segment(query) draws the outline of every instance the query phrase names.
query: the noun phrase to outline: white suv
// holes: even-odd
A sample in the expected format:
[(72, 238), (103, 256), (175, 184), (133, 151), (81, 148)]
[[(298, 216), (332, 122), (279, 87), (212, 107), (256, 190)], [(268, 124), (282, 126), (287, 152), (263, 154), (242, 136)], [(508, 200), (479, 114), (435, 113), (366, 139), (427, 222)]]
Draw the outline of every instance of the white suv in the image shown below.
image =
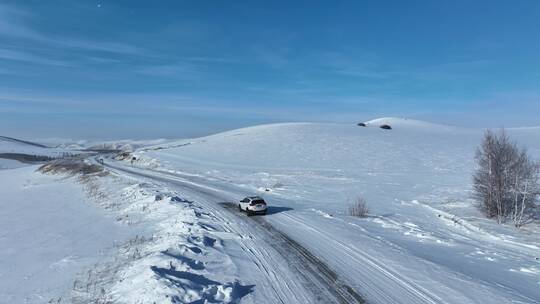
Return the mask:
[(239, 203), (238, 207), (240, 211), (246, 211), (247, 215), (249, 216), (255, 214), (266, 214), (267, 209), (267, 205), (265, 201), (261, 198), (256, 196), (252, 197), (247, 197), (241, 200)]

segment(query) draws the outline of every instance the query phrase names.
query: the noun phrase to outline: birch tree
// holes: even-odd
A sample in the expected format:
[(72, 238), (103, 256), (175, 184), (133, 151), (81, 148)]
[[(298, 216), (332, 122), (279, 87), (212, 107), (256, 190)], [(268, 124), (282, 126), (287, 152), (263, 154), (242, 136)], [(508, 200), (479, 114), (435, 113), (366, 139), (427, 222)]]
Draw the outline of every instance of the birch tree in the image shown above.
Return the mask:
[(473, 177), (473, 194), (481, 211), (489, 218), (494, 218), (501, 224), (510, 218), (517, 227), (522, 226), (534, 213), (535, 203), (539, 193), (538, 177), (539, 167), (537, 163), (530, 159), (525, 149), (520, 149), (507, 135), (504, 130), (495, 135), (491, 130), (487, 130), (480, 146), (477, 150), (476, 157), (477, 167)]

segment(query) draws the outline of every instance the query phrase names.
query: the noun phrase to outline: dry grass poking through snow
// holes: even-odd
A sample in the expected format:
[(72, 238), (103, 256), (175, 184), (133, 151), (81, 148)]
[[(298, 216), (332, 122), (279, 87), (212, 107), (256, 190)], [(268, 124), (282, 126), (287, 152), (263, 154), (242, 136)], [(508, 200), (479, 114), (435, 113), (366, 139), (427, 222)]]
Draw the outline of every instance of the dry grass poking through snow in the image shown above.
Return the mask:
[(65, 158), (51, 161), (39, 167), (38, 171), (49, 174), (63, 174), (88, 176), (89, 175), (105, 176), (108, 172), (104, 170), (102, 166), (91, 164), (82, 159), (78, 158)]
[(361, 217), (367, 217), (369, 210), (367, 202), (364, 198), (360, 197), (359, 197), (349, 206), (348, 210), (348, 214), (352, 216)]
[(77, 176), (79, 180), (83, 185), (89, 197), (95, 198), (99, 200), (106, 198), (106, 196), (104, 192), (100, 190), (95, 180), (97, 178), (106, 176), (110, 173), (101, 166), (89, 163), (83, 159), (79, 158), (65, 158), (63, 159), (53, 160), (39, 167), (38, 171), (45, 174), (64, 174), (70, 176)]

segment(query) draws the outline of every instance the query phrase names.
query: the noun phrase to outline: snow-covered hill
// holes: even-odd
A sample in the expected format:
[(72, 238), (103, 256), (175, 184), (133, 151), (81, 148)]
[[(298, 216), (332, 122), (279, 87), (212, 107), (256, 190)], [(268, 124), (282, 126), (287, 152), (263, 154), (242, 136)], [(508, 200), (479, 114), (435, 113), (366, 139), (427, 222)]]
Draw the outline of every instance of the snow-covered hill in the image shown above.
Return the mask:
[(23, 162), (31, 162), (35, 160), (45, 160), (51, 158), (56, 158), (66, 154), (72, 154), (72, 151), (62, 148), (52, 148), (41, 144), (9, 137), (0, 136), (0, 169), (23, 167)]
[[(367, 127), (339, 124), (298, 123), (265, 125), (235, 130), (197, 139), (179, 141), (137, 151), (143, 165), (153, 158), (160, 163), (160, 170), (177, 173), (240, 197), (244, 195), (258, 194), (264, 196), (271, 204), (294, 209), (267, 217), (269, 221), (321, 256), (370, 300), (377, 303), (411, 303), (419, 299), (414, 293), (421, 293), (433, 303), (509, 303), (513, 300), (524, 303), (537, 303), (540, 299), (540, 263), (540, 236), (537, 222), (520, 231), (510, 226), (498, 226), (483, 218), (474, 207), (470, 195), (475, 150), (484, 131), (395, 118), (383, 118), (367, 122)], [(540, 158), (540, 130), (536, 128), (506, 130), (511, 137), (527, 147), (534, 157)], [(348, 216), (346, 210), (356, 197), (364, 197), (369, 202), (370, 218), (360, 219)], [(392, 130), (379, 129), (382, 124), (391, 124)]]
[(474, 151), (481, 135), (479, 131), (387, 118), (384, 122), (393, 125), (394, 130), (383, 130), (375, 126), (375, 121), (370, 122), (368, 127), (359, 127), (352, 125), (326, 124), (281, 124), (258, 126), (236, 130), (194, 140), (182, 141), (169, 145), (177, 148), (146, 152), (150, 157), (159, 159), (164, 166), (180, 164), (183, 170), (191, 169), (208, 175), (225, 177), (245, 185), (248, 191), (256, 191), (260, 187), (271, 188), (275, 183), (283, 184), (282, 189), (273, 189), (275, 194), (297, 196), (311, 200), (332, 212), (343, 211), (352, 198), (359, 194), (376, 203), (382, 212), (390, 212), (392, 207), (382, 202), (391, 201), (396, 197), (403, 199), (414, 199), (420, 194), (430, 193), (434, 189), (467, 189), (473, 164)]
[(164, 144), (171, 141), (167, 139), (143, 140), (134, 140), (126, 139), (124, 140), (108, 141), (88, 142), (84, 144), (84, 149), (95, 150), (114, 150), (131, 151), (148, 146), (156, 145), (160, 144)]

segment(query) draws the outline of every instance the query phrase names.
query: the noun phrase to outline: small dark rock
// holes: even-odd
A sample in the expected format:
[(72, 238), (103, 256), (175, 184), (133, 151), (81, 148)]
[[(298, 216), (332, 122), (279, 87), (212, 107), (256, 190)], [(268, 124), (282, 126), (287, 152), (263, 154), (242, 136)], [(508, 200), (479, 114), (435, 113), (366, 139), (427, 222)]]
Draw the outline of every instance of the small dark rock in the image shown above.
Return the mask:
[(356, 125), (363, 127), (367, 127), (367, 124), (365, 123), (361, 122)]
[(380, 126), (381, 129), (390, 130), (393, 128), (389, 125), (385, 124), (384, 124)]

